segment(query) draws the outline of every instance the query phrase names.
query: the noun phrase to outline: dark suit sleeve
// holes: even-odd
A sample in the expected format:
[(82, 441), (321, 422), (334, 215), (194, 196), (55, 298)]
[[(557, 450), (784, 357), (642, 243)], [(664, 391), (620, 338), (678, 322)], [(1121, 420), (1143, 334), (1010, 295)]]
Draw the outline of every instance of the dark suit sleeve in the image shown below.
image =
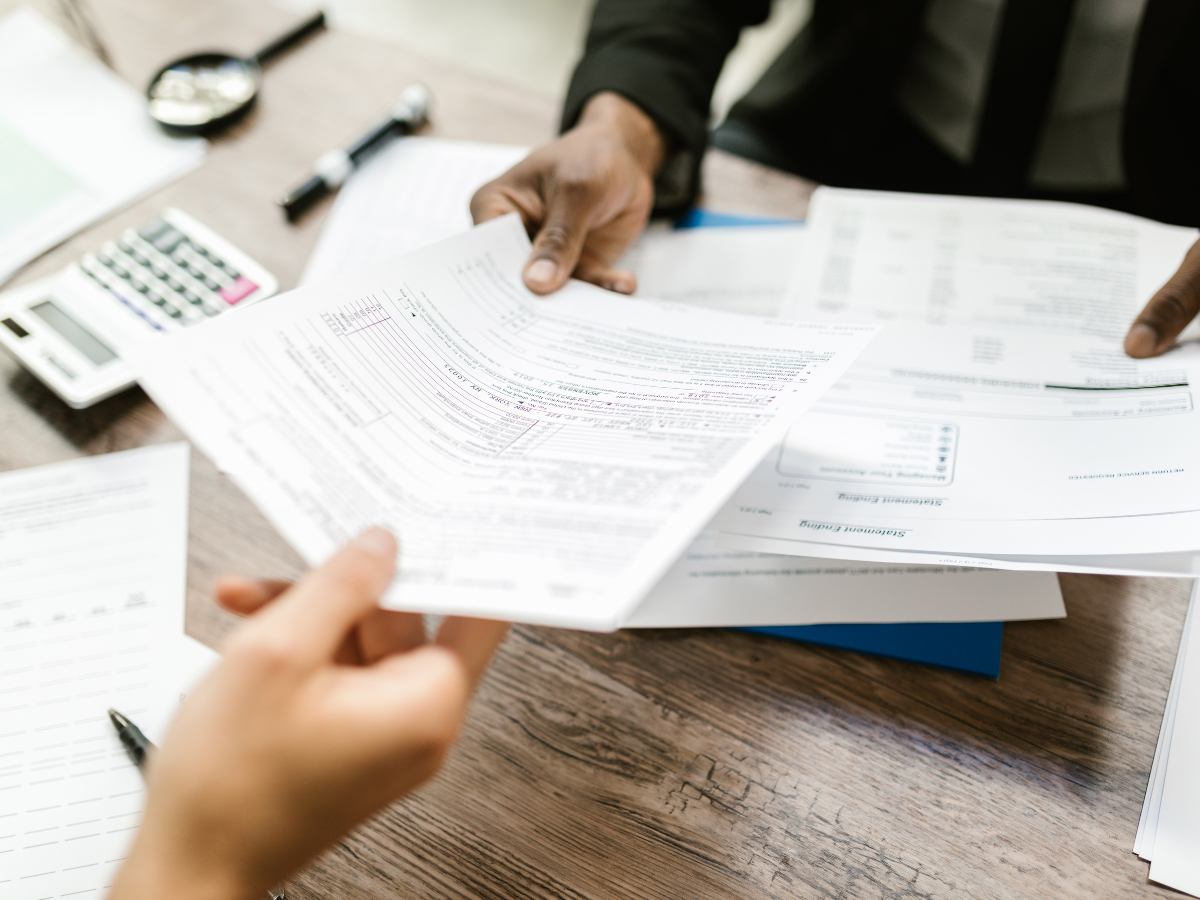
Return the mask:
[(562, 130), (573, 128), (588, 98), (601, 91), (615, 91), (638, 105), (697, 161), (705, 149), (712, 90), (728, 52), (735, 46), (742, 27), (765, 21), (771, 0), (724, 1), (720, 0), (600, 0), (595, 7), (583, 57), (575, 70), (564, 106)]

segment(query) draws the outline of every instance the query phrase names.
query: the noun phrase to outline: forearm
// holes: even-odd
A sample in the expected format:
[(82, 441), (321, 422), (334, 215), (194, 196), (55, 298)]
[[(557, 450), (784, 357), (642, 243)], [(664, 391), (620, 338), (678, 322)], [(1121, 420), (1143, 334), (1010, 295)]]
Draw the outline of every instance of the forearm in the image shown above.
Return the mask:
[(209, 869), (199, 878), (195, 872), (185, 874), (152, 846), (146, 846), (144, 841), (139, 841), (120, 870), (107, 900), (160, 900), (165, 897), (174, 900), (260, 900), (267, 895), (243, 883), (231, 873), (218, 870)]

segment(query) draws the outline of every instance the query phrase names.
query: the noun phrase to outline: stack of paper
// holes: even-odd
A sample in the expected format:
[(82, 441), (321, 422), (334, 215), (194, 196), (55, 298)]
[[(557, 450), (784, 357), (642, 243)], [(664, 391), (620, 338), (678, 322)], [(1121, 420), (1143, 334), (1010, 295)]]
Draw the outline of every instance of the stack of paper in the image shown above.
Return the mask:
[(1104, 210), (1065, 204), (820, 189), (814, 199), (805, 243), (786, 311), (790, 317), (849, 323), (888, 323), (885, 330), (841, 380), (762, 462), (713, 522), (725, 546), (769, 552), (891, 562), (923, 562), (1048, 570), (1189, 575), (1200, 571), (1200, 467), (1194, 462), (1200, 427), (1192, 390), (1200, 375), (1200, 349), (1189, 343), (1157, 359), (1134, 361), (1121, 351), (1124, 331), (1150, 295), (1172, 274), (1198, 233)]
[(877, 327), (784, 322), (622, 297), (574, 281), (550, 298), (535, 297), (520, 279), (531, 245), (518, 218), (507, 216), (347, 278), (299, 289), (282, 302), (262, 304), (141, 349), (134, 361), (143, 387), (216, 463), (230, 474), (310, 563), (318, 563), (368, 524), (386, 524), (403, 542), (404, 563), (387, 601), (401, 608), (602, 629), (619, 627), (791, 421), (837, 379), (875, 333)]
[(143, 793), (142, 777), (131, 764), (105, 713), (111, 706), (130, 716), (154, 740), (159, 740), (186, 690), (215, 662), (216, 654), (183, 634), (187, 528), (188, 446), (177, 444), (66, 462), (0, 475), (0, 723), (0, 897), (104, 897), (139, 822)]
[(1041, 573), (1018, 573), (965, 567), (860, 563), (718, 548), (718, 533), (707, 529), (698, 537), (624, 623), (626, 627), (672, 627), (761, 626), (831, 624), (995, 622), (1064, 617), (1065, 611), (1056, 577)]
[[(292, 360), (313, 354), (327, 373), (338, 372), (339, 385), (331, 386), (305, 372), (297, 399), (305, 407), (312, 387), (332, 400), (343, 390), (379, 404), (318, 441), (335, 440), (321, 447), (301, 416), (284, 426), (246, 430), (237, 423), (256, 409), (287, 418), (296, 375), (272, 362), (267, 382), (257, 368), (223, 375), (216, 389), (224, 393), (226, 386), (273, 382), (268, 395), (240, 400), (233, 418), (190, 417), (180, 402), (187, 388), (172, 375), (179, 367), (161, 362), (150, 371), (145, 382), (212, 455), (233, 474), (310, 560), (317, 561), (340, 539), (377, 514), (391, 523), (402, 537), (404, 573), (395, 603), (433, 609), (481, 609), (527, 621), (547, 621), (591, 627), (701, 625), (763, 625), (835, 622), (960, 622), (1062, 616), (1061, 596), (1053, 576), (905, 565), (848, 566), (838, 561), (806, 560), (802, 565), (763, 553), (717, 549), (713, 533), (702, 534), (683, 554), (658, 552), (658, 572), (675, 562), (640, 604), (653, 579), (624, 594), (624, 612), (600, 622), (597, 605), (580, 601), (572, 557), (581, 547), (565, 549), (562, 534), (550, 542), (529, 529), (528, 512), (506, 518), (525, 542), (510, 540), (505, 551), (488, 531), (441, 522), (439, 557), (422, 561), (421, 518), (423, 508), (455, 510), (456, 488), (438, 496), (399, 451), (386, 452), (395, 437), (389, 434), (408, 413), (399, 403), (454, 416), (456, 430), (480, 411), (475, 405), (459, 408), (458, 392), (435, 386), (438, 398), (430, 405), (420, 395), (438, 382), (403, 383), (381, 398), (376, 372), (401, 373), (391, 355), (406, 346), (393, 331), (413, 310), (396, 317), (396, 294), (382, 286), (404, 281), (401, 308), (418, 288), (397, 264), (382, 267), (357, 287), (332, 281), (365, 265), (393, 259), (398, 253), (470, 229), (469, 201), (476, 188), (508, 168), (525, 150), (436, 139), (412, 139), (394, 144), (360, 170), (341, 193), (305, 276), (313, 309), (368, 296), (379, 317), (350, 342), (321, 335), (328, 325), (303, 327), (304, 341), (288, 340)], [(623, 262), (637, 270), (644, 289), (678, 303), (766, 315), (778, 313), (804, 229), (786, 226), (771, 228), (727, 228), (682, 232), (655, 226)], [(564, 297), (575, 295), (581, 302), (572, 317), (588, 306), (610, 326), (627, 316), (674, 334), (682, 309), (660, 318), (671, 307), (628, 300), (573, 285), (563, 297), (544, 301), (527, 295), (518, 279), (525, 246), (513, 236), (506, 249), (488, 243), (460, 244), (454, 260), (482, 252), (503, 265), (485, 287), (503, 293), (499, 321), (519, 322), (496, 335), (482, 316), (477, 323), (444, 329), (478, 347), (454, 349), (448, 334), (436, 341), (455, 355), (454, 387), (498, 374), (490, 346), (553, 363), (559, 375), (551, 379), (522, 370), (523, 362), (507, 372), (521, 382), (535, 376), (542, 389), (569, 390), (561, 375), (594, 379), (598, 373), (578, 372), (580, 361), (563, 355), (553, 360), (537, 349), (543, 338), (526, 345), (532, 325), (557, 319)], [(580, 501), (558, 505), (550, 522), (571, 522), (571, 530), (593, 532), (587, 554), (614, 562), (611, 518), (600, 528), (589, 517), (621, 501), (624, 480), (650, 478), (635, 442), (619, 449), (620, 469), (613, 470), (614, 457), (601, 458), (594, 429), (578, 431), (570, 446), (521, 439), (517, 448), (525, 457), (514, 486), (488, 486), (490, 505), (505, 492), (516, 498), (545, 493), (546, 464), (552, 464), (550, 484), (558, 482), (564, 461), (554, 457), (567, 451), (572, 475), (604, 477), (572, 486)], [(358, 499), (381, 494), (370, 478), (392, 483), (381, 500), (355, 505), (344, 500), (337, 502), (312, 478), (352, 487)], [(564, 568), (553, 597), (530, 605), (549, 556)], [(495, 456), (470, 457), (479, 443), (468, 435), (467, 456), (452, 462), (480, 474), (498, 470)], [(362, 437), (385, 453), (367, 466), (356, 462)], [(437, 307), (448, 302), (444, 284), (420, 299)], [(704, 516), (692, 513), (678, 534), (694, 534), (703, 524)], [(668, 458), (655, 451), (654, 480), (665, 478)], [(471, 288), (470, 304), (484, 302), (493, 316), (495, 300)], [(539, 411), (524, 406), (511, 409), (511, 419)], [(482, 570), (473, 560), (480, 547), (489, 554)], [(248, 341), (246, 348), (254, 357), (262, 357), (265, 348)], [(503, 402), (505, 393), (489, 388), (487, 398), (475, 398)], [(315, 452), (329, 463), (322, 472), (309, 456)], [(558, 345), (559, 352), (577, 351), (584, 343)], [(661, 354), (661, 372), (669, 371), (670, 354)], [(430, 370), (444, 369), (445, 360), (433, 357)], [(470, 579), (454, 572), (459, 566), (470, 570)], [(427, 446), (429, 438), (419, 437), (414, 446)], [(491, 359), (470, 356), (486, 349)], [(710, 322), (750, 321), (717, 317)], [(605, 378), (626, 377), (608, 369)], [(564, 486), (557, 501), (569, 500)], [(353, 355), (343, 360), (343, 344)], [(482, 322), (485, 331), (469, 333)]]
[[(1064, 204), (905, 195), (823, 189), (814, 198), (808, 230), (798, 228), (651, 229), (620, 263), (638, 272), (645, 296), (767, 316), (778, 310), (782, 287), (794, 272), (786, 313), (791, 317), (889, 323), (883, 335), (766, 459), (715, 521), (724, 548), (901, 564), (966, 565), (1025, 570), (1179, 574), (1200, 573), (1200, 472), (1187, 455), (1200, 433), (1190, 386), (1199, 355), (1194, 347), (1141, 363), (1124, 356), (1120, 339), (1138, 309), (1175, 268), (1197, 233), (1099, 209)], [(351, 183), (309, 268), (327, 276), (411, 247), (422, 220), (432, 235), (469, 227), (468, 201), (474, 189), (511, 163), (521, 148), (411, 140)], [(379, 199), (394, 194), (414, 201), (389, 207)]]
[(1200, 655), (1195, 651), (1188, 657), (1188, 647), (1200, 648), (1200, 612), (1196, 611), (1199, 585), (1194, 589), (1181, 641), (1134, 847), (1138, 857), (1151, 861), (1150, 880), (1200, 897)]
[(200, 138), (169, 138), (148, 118), (145, 98), (85, 52), (31, 9), (22, 7), (0, 22), (0, 283), (21, 266), (94, 221), (131, 202), (201, 164), (207, 144)]

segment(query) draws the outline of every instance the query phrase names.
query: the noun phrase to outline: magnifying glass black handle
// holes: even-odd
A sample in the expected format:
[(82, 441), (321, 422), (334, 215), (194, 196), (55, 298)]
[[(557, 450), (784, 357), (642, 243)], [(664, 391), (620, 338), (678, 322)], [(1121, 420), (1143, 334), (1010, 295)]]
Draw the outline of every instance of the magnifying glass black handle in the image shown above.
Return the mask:
[(268, 44), (251, 57), (250, 61), (262, 65), (275, 56), (288, 49), (311, 34), (325, 27), (326, 23), (325, 12), (321, 11), (302, 23), (294, 29)]
[(283, 198), (279, 200), (279, 204), (283, 211), (288, 222), (294, 223), (321, 199), (328, 195), (333, 189), (320, 175), (314, 175), (310, 179)]

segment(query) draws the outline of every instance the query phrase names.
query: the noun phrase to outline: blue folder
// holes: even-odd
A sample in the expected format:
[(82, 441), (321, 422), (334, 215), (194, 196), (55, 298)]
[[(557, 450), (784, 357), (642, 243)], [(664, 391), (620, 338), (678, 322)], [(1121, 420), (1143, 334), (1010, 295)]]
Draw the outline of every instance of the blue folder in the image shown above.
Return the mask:
[[(842, 624), (795, 626), (758, 627), (743, 629), (787, 639), (845, 649), (991, 677), (999, 678), (1003, 631), (1002, 622), (965, 623)], [(728, 227), (774, 225), (795, 225), (797, 221), (767, 217), (752, 217), (693, 208), (676, 221), (675, 228)]]
[(769, 217), (748, 216), (717, 212), (694, 207), (675, 220), (674, 228), (679, 229), (710, 227), (765, 226), (803, 224), (798, 220)]
[(844, 624), (756, 627), (742, 629), (797, 641), (850, 650), (995, 678), (999, 677), (1003, 630), (1003, 622), (962, 623)]

